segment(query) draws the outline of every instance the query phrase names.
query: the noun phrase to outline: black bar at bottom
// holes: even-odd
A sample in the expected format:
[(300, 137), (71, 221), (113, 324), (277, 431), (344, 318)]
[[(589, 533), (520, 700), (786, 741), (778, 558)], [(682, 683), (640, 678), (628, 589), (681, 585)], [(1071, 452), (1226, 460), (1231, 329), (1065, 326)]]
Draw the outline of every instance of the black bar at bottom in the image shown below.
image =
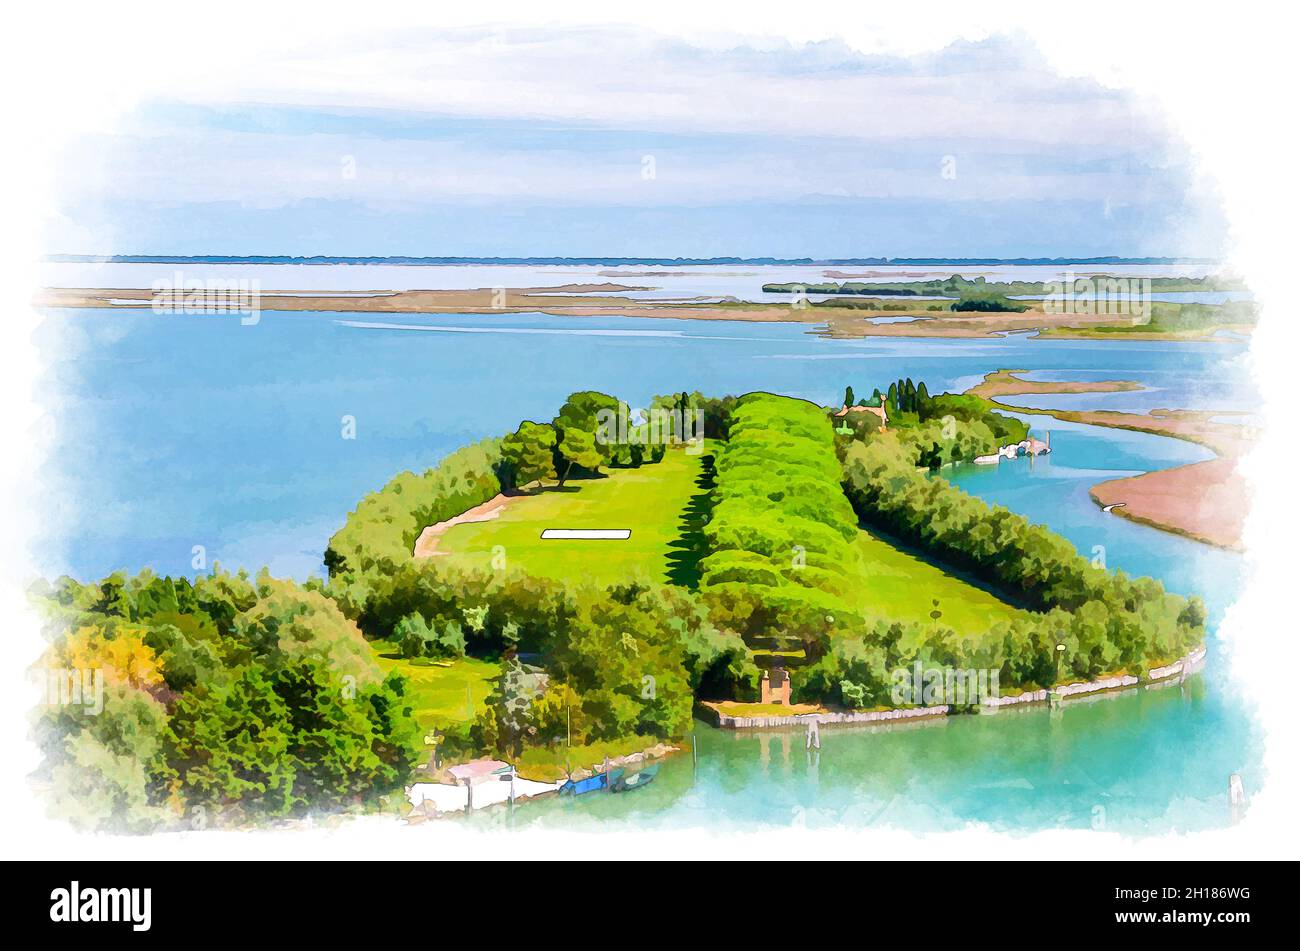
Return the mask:
[(1289, 914), (1281, 909), (1296, 873), (1291, 863), (1183, 862), (980, 862), (918, 861), (812, 862), (776, 855), (767, 863), (714, 863), (691, 869), (683, 863), (608, 862), (594, 840), (583, 859), (561, 869), (541, 869), (494, 847), (492, 861), (292, 862), (7, 862), (6, 920), (13, 927), (86, 938), (239, 940), (258, 942), (271, 938), (385, 941), (455, 935), (469, 929), (498, 941), (569, 937), (654, 925), (661, 935), (678, 927), (722, 929), (715, 937), (738, 942), (757, 930), (766, 944), (786, 929), (796, 939), (819, 920), (869, 929), (895, 925), (925, 943), (967, 935), (982, 942), (1017, 935), (1129, 933), (1184, 935), (1192, 931), (1227, 941), (1256, 925), (1286, 926)]

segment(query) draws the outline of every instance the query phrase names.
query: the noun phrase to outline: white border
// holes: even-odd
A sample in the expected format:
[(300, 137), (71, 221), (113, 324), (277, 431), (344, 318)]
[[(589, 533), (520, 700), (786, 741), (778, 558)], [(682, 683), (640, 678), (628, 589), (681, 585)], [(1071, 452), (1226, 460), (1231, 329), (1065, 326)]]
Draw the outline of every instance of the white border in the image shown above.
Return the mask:
[[(805, 0), (797, 5), (660, 1), (650, 4), (570, 3), (561, 8), (507, 0), (492, 5), (494, 21), (514, 27), (620, 23), (705, 43), (735, 31), (800, 41), (839, 37), (862, 50), (916, 52), (1003, 30), (1022, 31), (1064, 72), (1140, 89), (1158, 103), (1192, 144), (1205, 172), (1204, 187), (1220, 189), (1234, 229), (1231, 263), (1244, 274), (1267, 308), (1253, 351), (1271, 434), (1246, 463), (1258, 497), (1246, 535), (1256, 571), (1252, 585), (1220, 630), (1231, 645), (1233, 674), (1267, 729), (1267, 783), (1241, 824), (1220, 831), (1137, 840), (1111, 833), (1049, 832), (1013, 839), (976, 828), (929, 838), (925, 856), (998, 858), (1105, 857), (1295, 857), (1297, 850), (1297, 692), (1291, 681), (1297, 626), (1293, 618), (1296, 506), (1289, 484), (1296, 455), (1286, 387), (1295, 388), (1298, 316), (1283, 294), (1294, 280), (1296, 163), (1292, 109), (1295, 26), (1279, 4), (1184, 4), (1163, 6), (1110, 2), (1059, 8), (1045, 3), (931, 3), (898, 7)], [(0, 373), (6, 421), (4, 588), (0, 593), (0, 822), (7, 856), (43, 858), (423, 857), (435, 840), (441, 858), (482, 853), (483, 836), (446, 823), (408, 829), (383, 818), (352, 823), (333, 831), (180, 834), (137, 838), (80, 835), (45, 818), (23, 779), (36, 763), (24, 733), (35, 695), (22, 674), (41, 646), (19, 588), (27, 573), (22, 542), (40, 529), (28, 500), (43, 427), (31, 395), (38, 384), (29, 300), (41, 218), (58, 183), (49, 179), (51, 149), (71, 134), (108, 127), (141, 96), (191, 88), (220, 88), (221, 78), (269, 69), (300, 44), (314, 50), (344, 49), (363, 21), (393, 27), (471, 25), (476, 16), (438, 4), (339, 3), (273, 4), (242, 2), (193, 8), (175, 3), (32, 5), (12, 11), (7, 26), (17, 32), (7, 57), (4, 180), (9, 186), (0, 259), (5, 270)], [(802, 857), (917, 856), (916, 836), (900, 831), (854, 830), (812, 831), (798, 828), (756, 836), (690, 831), (602, 837), (602, 855), (632, 858), (718, 855), (714, 838), (724, 834), (729, 857), (766, 858), (774, 848)], [(577, 833), (534, 832), (510, 837), (511, 854), (522, 857), (564, 856)]]

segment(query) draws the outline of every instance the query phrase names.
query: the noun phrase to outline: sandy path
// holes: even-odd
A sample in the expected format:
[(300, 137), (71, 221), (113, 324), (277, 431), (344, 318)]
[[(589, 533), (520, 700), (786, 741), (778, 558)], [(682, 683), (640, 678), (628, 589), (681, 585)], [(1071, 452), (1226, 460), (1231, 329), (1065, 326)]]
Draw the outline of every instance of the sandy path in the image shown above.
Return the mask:
[(491, 499), (452, 518), (424, 528), (417, 539), (414, 548), (413, 557), (418, 559), (442, 556), (450, 553), (438, 550), (438, 541), (445, 532), (456, 525), (496, 520), (512, 499), (500, 493)]

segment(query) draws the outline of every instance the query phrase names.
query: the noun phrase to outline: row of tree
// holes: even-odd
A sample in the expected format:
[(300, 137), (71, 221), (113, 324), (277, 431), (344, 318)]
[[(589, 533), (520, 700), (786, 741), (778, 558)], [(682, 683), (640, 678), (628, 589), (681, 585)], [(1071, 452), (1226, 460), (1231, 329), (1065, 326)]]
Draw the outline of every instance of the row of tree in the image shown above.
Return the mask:
[(924, 550), (940, 562), (968, 572), (996, 589), (1006, 599), (1039, 611), (1059, 610), (1110, 628), (1123, 664), (1164, 662), (1204, 640), (1205, 611), (1199, 599), (1170, 595), (1158, 581), (1112, 572), (1081, 557), (1070, 542), (1054, 532), (1000, 506), (991, 506), (940, 479), (917, 472), (909, 451), (900, 440), (883, 435), (870, 444), (851, 447), (844, 459), (844, 490), (858, 516), (867, 523)]
[(851, 544), (857, 533), (856, 519), (839, 486), (840, 474), (832, 430), (823, 410), (805, 401), (758, 392), (741, 397), (732, 409), (729, 439), (717, 459), (712, 517), (704, 530), (709, 553), (703, 560), (700, 589), (721, 623), (750, 637), (783, 631), (803, 639), (819, 640), (833, 623), (848, 623), (851, 614), (842, 599), (855, 582), (856, 553)]

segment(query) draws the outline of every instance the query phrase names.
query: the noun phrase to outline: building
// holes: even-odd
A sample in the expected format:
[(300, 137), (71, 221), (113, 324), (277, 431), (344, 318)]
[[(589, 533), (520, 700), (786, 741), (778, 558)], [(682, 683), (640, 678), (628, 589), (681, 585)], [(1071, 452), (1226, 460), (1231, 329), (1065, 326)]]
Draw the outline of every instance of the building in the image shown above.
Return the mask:
[(850, 406), (846, 405), (834, 414), (834, 418), (843, 419), (851, 414), (862, 413), (870, 413), (880, 418), (880, 430), (887, 430), (888, 420), (887, 411), (883, 401), (877, 406), (868, 406), (860, 405)]
[(760, 702), (764, 704), (772, 704), (791, 705), (791, 684), (789, 676), (785, 668), (775, 667), (763, 672), (760, 683), (761, 691)]
[(1050, 439), (1050, 432), (1048, 432), (1046, 442), (1031, 437), (1019, 443), (1017, 447), (1020, 451), (1028, 455), (1035, 456), (1051, 452)]

